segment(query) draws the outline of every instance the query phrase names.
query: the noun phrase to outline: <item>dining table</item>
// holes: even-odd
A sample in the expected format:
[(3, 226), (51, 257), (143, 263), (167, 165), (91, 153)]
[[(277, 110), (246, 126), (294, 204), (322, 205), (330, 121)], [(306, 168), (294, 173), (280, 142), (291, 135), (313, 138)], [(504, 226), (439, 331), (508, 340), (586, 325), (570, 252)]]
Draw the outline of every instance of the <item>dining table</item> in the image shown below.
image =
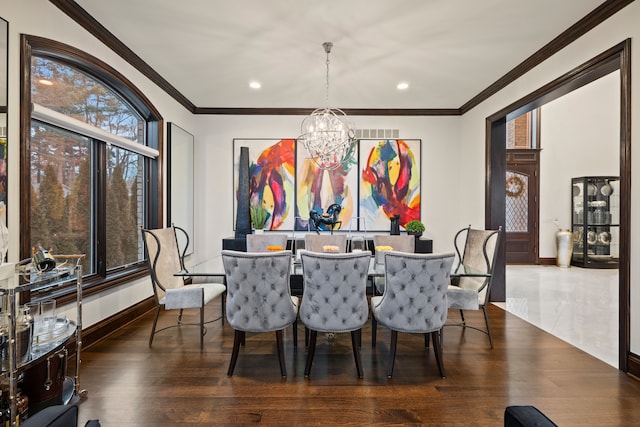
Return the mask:
[[(174, 273), (174, 275), (186, 278), (201, 277), (216, 277), (224, 283), (225, 279), (225, 272), (221, 254), (217, 255), (205, 260), (194, 264)], [(293, 295), (301, 295), (303, 290), (302, 280), (303, 274), (303, 268), (299, 258), (292, 257), (290, 275), (290, 282), (291, 290)], [(492, 274), (461, 263), (456, 259), (452, 266), (451, 273), (451, 278), (462, 277), (483, 277), (488, 278)], [(385, 271), (384, 263), (376, 262), (376, 257), (372, 256), (369, 264), (368, 275), (369, 279), (373, 279), (377, 277), (384, 277)], [(371, 290), (373, 293), (373, 286)]]

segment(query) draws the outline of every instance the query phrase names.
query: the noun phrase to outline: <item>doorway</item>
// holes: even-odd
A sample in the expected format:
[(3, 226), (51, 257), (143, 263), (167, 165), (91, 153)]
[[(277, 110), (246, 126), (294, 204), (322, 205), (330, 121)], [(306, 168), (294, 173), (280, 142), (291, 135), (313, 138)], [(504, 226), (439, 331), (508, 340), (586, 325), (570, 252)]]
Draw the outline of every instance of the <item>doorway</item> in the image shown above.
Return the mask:
[(535, 149), (508, 149), (506, 163), (505, 231), (506, 241), (506, 264), (538, 264), (539, 210), (539, 151)]
[[(625, 196), (620, 198), (619, 276), (619, 369), (640, 376), (640, 356), (630, 353), (630, 314), (629, 309), (630, 271), (630, 261), (631, 169), (630, 151), (631, 147), (630, 114), (631, 95), (630, 84), (631, 74), (630, 65), (631, 43), (628, 39), (617, 45), (487, 118), (487, 146), (486, 167), (487, 173), (485, 199), (486, 197), (485, 228), (496, 228), (505, 225), (505, 212), (506, 140), (506, 121), (539, 107), (572, 91), (596, 80), (616, 70), (620, 70), (620, 175), (620, 194)], [(500, 280), (494, 283), (491, 296), (493, 301), (505, 301), (505, 285), (506, 245), (501, 245), (495, 267)]]
[(507, 134), (506, 167), (505, 224), (506, 264), (539, 264), (538, 242), (540, 229), (539, 224), (539, 211), (540, 139), (539, 125), (540, 108), (527, 112), (507, 122), (506, 127)]

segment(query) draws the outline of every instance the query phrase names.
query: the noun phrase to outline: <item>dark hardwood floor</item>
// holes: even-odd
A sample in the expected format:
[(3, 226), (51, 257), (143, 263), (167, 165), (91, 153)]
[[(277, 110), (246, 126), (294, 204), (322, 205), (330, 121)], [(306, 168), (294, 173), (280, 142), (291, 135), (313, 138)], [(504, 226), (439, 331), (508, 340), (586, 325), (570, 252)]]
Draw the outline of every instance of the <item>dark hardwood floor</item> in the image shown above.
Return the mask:
[[(281, 379), (275, 345), (275, 334), (247, 335), (246, 346), (241, 349), (234, 375), (230, 379), (226, 374), (233, 343), (233, 329), (218, 322), (209, 325), (204, 350), (200, 350), (196, 327), (173, 328), (156, 335), (152, 349), (147, 345), (152, 313), (83, 351), (80, 374), (81, 386), (89, 391), (87, 399), (80, 404), (80, 426), (88, 419), (98, 418), (103, 426), (161, 426), (266, 424), (271, 425), (373, 425), (502, 426), (505, 407), (509, 405), (535, 405), (560, 426), (623, 426), (640, 425), (640, 382), (493, 305), (489, 310), (496, 347), (491, 351), (485, 334), (455, 327), (446, 328), (444, 335), (444, 361), (448, 378), (440, 379), (432, 349), (425, 352), (423, 336), (399, 335), (396, 365), (393, 380), (386, 377), (389, 331), (379, 327), (377, 348), (372, 351), (370, 322), (363, 332), (362, 353), (364, 380), (357, 377), (348, 334), (337, 335), (332, 341), (320, 333), (310, 379), (303, 377), (305, 357), (303, 326), (299, 328), (299, 350), (293, 351), (291, 327), (284, 333), (288, 378)], [(167, 325), (175, 320), (174, 313), (163, 313), (159, 325)], [(468, 321), (482, 325), (481, 312), (467, 315)], [(209, 315), (219, 316), (219, 304), (211, 304)], [(449, 312), (450, 318), (457, 318), (457, 312)]]

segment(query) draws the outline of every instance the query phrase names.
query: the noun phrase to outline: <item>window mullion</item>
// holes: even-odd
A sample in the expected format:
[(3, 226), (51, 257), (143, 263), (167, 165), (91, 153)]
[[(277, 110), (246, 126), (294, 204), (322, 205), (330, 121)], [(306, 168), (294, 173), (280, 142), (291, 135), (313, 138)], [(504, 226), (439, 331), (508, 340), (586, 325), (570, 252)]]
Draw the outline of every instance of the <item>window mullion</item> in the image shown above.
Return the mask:
[(96, 271), (99, 276), (106, 277), (107, 271), (107, 229), (106, 231), (107, 216), (106, 212), (107, 208), (106, 196), (107, 192), (107, 144), (93, 139), (95, 156), (94, 159), (96, 167), (94, 168), (96, 176), (95, 177), (94, 199), (93, 204), (94, 219), (93, 226), (96, 231), (95, 237), (96, 261)]

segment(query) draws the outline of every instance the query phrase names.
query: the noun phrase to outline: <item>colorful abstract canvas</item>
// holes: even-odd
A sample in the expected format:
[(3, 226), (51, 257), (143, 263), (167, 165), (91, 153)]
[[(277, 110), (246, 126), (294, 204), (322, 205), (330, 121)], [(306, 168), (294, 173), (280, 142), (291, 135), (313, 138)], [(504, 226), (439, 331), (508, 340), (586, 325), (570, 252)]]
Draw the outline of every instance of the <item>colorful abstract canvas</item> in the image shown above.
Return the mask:
[(264, 230), (292, 230), (294, 223), (294, 193), (295, 139), (234, 139), (233, 153), (234, 157), (234, 219), (236, 210), (238, 181), (238, 164), (241, 146), (249, 147), (250, 208), (264, 211), (266, 218)]
[(368, 228), (374, 231), (388, 231), (390, 227), (390, 218), (394, 215), (400, 215), (399, 222), (401, 226), (414, 219), (420, 220), (421, 188), (420, 170), (421, 148), (421, 140), (379, 139), (361, 139), (359, 143), (359, 215), (365, 219)]
[[(295, 230), (307, 230), (309, 225), (310, 211), (314, 210), (323, 212), (330, 206), (334, 204), (340, 205), (341, 209), (338, 219), (341, 223), (341, 229), (347, 229), (352, 218), (357, 217), (357, 184), (358, 180), (357, 149), (352, 156), (338, 168), (331, 170), (323, 170), (317, 167), (309, 157), (308, 153), (303, 144), (299, 143), (297, 149), (296, 176), (296, 215)], [(319, 229), (325, 229), (326, 226), (321, 225)]]

